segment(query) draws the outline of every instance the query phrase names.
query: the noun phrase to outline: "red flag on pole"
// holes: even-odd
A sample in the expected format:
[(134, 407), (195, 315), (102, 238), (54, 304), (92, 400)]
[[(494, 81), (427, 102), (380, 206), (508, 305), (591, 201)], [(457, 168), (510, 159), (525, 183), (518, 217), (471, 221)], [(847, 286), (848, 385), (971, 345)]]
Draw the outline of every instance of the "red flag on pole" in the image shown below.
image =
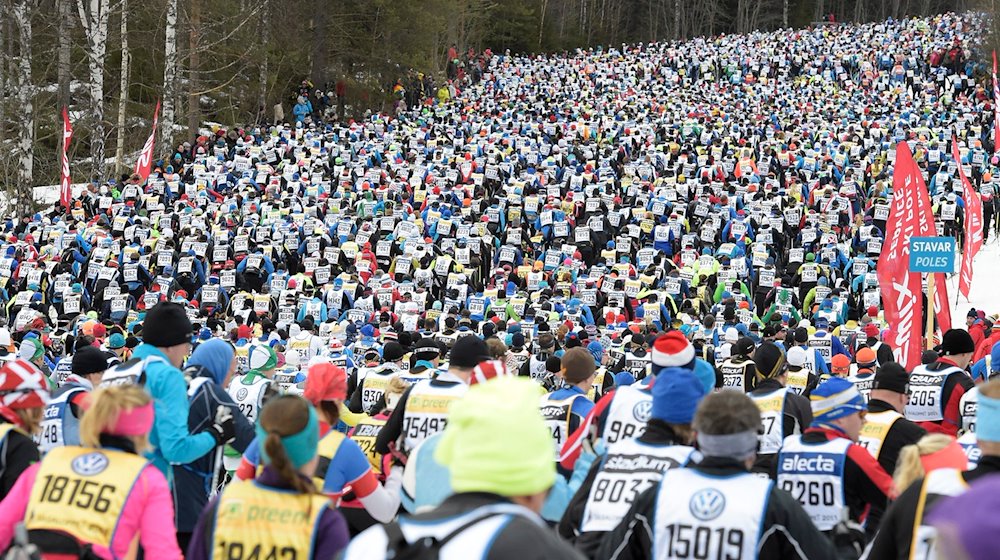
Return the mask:
[(160, 108), (160, 101), (158, 100), (155, 107), (152, 131), (145, 144), (136, 163), (135, 169), (135, 173), (140, 176), (142, 183), (146, 180), (151, 171), (151, 167), (154, 150), (155, 137), (158, 125), (158, 115)]
[(72, 196), (71, 181), (68, 155), (68, 149), (72, 136), (72, 128), (65, 106), (62, 110), (62, 114), (64, 121), (63, 135), (62, 136), (63, 142), (61, 162), (60, 204), (67, 210), (71, 207)]
[(888, 340), (896, 353), (897, 361), (909, 370), (920, 363), (921, 352), (923, 304), (921, 274), (908, 271), (910, 236), (920, 235), (933, 221), (929, 197), (920, 171), (907, 144), (901, 141), (897, 146), (890, 213), (886, 223), (885, 243), (877, 265), (877, 272), (884, 306), (885, 318), (892, 330), (894, 340)]
[(958, 172), (963, 186), (965, 205), (964, 236), (964, 243), (959, 285), (960, 292), (968, 299), (970, 291), (973, 272), (972, 267), (973, 260), (983, 243), (983, 224), (982, 201), (979, 194), (974, 190), (963, 169), (957, 144), (957, 138), (953, 137), (952, 154), (958, 168)]
[(994, 50), (992, 54), (993, 64), (992, 76), (993, 92), (994, 126), (994, 153), (1000, 152), (1000, 85), (998, 85), (997, 72), (998, 65), (996, 52)]
[(951, 329), (952, 325), (949, 300), (948, 295), (948, 289), (946, 281), (947, 277), (944, 273), (935, 273), (935, 290), (934, 305), (938, 326), (942, 333)]

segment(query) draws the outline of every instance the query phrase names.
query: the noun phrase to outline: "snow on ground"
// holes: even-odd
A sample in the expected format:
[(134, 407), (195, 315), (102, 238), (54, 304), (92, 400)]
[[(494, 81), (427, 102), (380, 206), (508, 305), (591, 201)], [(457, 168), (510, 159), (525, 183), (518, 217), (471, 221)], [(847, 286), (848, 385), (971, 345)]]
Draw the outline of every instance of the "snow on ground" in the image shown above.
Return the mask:
[[(991, 236), (988, 243), (984, 244), (973, 262), (973, 276), (969, 300), (958, 293), (959, 274), (954, 274), (948, 281), (948, 292), (951, 303), (952, 318), (953, 326), (965, 328), (965, 317), (970, 308), (984, 309), (988, 315), (1000, 312), (1000, 244), (996, 236)], [(961, 255), (957, 255), (957, 269), (961, 268)], [(956, 295), (959, 296), (956, 304)]]

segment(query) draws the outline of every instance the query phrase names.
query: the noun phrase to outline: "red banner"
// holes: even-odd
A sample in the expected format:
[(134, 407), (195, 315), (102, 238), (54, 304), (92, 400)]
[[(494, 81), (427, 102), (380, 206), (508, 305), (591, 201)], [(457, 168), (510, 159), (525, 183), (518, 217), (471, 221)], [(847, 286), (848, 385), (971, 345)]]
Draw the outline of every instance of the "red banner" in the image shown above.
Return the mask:
[(63, 142), (61, 162), (60, 204), (67, 210), (71, 207), (72, 193), (70, 172), (68, 156), (68, 149), (72, 136), (72, 128), (65, 106), (62, 111), (64, 122), (63, 134), (62, 136)]
[(998, 86), (997, 73), (997, 56), (994, 50), (992, 54), (993, 64), (992, 76), (993, 92), (994, 126), (994, 153), (1000, 152), (1000, 104), (1000, 86)]
[(882, 252), (878, 261), (877, 270), (886, 320), (892, 333), (893, 340), (889, 341), (896, 354), (897, 361), (910, 370), (920, 363), (921, 352), (923, 304), (921, 274), (908, 271), (910, 237), (923, 235), (927, 231), (933, 232), (934, 223), (929, 197), (920, 171), (907, 144), (901, 141), (896, 148), (896, 159), (893, 177), (893, 193)]
[(151, 171), (152, 160), (154, 153), (154, 149), (155, 137), (158, 125), (158, 115), (160, 108), (160, 103), (158, 99), (154, 112), (154, 117), (152, 131), (145, 144), (136, 163), (135, 169), (135, 173), (139, 175), (142, 182), (145, 182)]
[(952, 154), (958, 167), (958, 172), (963, 186), (965, 203), (964, 240), (962, 263), (959, 284), (959, 289), (968, 301), (973, 273), (973, 260), (983, 243), (983, 224), (982, 201), (979, 195), (972, 186), (963, 169), (957, 144), (957, 139), (953, 137), (952, 147)]
[(943, 333), (951, 329), (952, 325), (948, 293), (947, 278), (946, 274), (942, 273), (935, 273), (935, 289), (934, 308), (939, 329)]

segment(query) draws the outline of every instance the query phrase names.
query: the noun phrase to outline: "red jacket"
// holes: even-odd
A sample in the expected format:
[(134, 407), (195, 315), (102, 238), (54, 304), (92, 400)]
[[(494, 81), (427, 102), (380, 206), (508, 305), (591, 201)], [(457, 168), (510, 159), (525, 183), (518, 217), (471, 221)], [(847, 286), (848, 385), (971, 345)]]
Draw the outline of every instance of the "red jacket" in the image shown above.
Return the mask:
[(989, 355), (995, 343), (1000, 342), (1000, 329), (991, 334), (981, 342), (977, 343), (975, 352), (973, 358), (972, 363), (974, 363), (988, 355)]

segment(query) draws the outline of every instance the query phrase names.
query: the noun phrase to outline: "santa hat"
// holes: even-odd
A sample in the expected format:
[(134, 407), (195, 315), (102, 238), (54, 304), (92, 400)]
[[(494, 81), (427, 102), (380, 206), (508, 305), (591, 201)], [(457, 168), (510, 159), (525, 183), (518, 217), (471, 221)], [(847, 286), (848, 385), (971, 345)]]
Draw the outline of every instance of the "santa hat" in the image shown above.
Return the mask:
[(678, 331), (671, 331), (657, 338), (653, 343), (651, 357), (654, 371), (664, 367), (688, 367), (695, 360), (695, 351), (684, 335)]

